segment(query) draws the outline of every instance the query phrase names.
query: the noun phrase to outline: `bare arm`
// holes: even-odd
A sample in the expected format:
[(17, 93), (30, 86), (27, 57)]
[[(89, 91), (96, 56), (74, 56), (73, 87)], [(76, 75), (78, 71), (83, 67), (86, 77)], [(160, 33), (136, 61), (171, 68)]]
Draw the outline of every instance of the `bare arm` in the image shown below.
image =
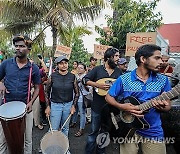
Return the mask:
[(32, 97), (32, 98), (29, 103), (28, 102), (26, 109), (27, 107), (27, 112), (31, 112), (32, 110), (32, 106), (37, 97), (38, 97), (39, 93), (39, 84), (35, 84), (34, 87), (34, 91)]
[(45, 64), (43, 59), (40, 59), (38, 58), (41, 63), (42, 66), (46, 74), (48, 71), (48, 69), (46, 65)]
[(34, 102), (38, 96), (39, 94), (39, 84), (35, 84), (37, 85), (34, 85), (34, 91), (32, 97), (31, 102)]

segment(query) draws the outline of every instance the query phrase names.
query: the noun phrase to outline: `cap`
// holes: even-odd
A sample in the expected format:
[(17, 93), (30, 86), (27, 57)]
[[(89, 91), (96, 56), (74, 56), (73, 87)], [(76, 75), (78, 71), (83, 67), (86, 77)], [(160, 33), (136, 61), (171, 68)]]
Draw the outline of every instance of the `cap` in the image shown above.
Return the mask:
[(93, 60), (97, 61), (97, 58), (93, 57), (90, 57), (90, 62)]
[(13, 44), (15, 44), (15, 42), (20, 41), (24, 41), (28, 48), (31, 49), (32, 45), (32, 40), (26, 35), (22, 35), (18, 34), (14, 36), (13, 40)]
[(118, 62), (118, 64), (122, 64), (127, 63), (127, 60), (124, 58), (120, 58)]
[(68, 62), (69, 61), (66, 56), (60, 56), (55, 59), (55, 63), (59, 63), (63, 60), (64, 60)]

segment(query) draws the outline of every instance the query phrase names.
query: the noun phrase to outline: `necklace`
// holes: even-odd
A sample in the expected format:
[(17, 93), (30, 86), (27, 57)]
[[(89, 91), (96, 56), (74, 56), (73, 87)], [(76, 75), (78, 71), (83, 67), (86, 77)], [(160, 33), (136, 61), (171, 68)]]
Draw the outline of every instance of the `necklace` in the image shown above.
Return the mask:
[(141, 77), (137, 74), (136, 74), (138, 78), (142, 79), (143, 80), (148, 80)]

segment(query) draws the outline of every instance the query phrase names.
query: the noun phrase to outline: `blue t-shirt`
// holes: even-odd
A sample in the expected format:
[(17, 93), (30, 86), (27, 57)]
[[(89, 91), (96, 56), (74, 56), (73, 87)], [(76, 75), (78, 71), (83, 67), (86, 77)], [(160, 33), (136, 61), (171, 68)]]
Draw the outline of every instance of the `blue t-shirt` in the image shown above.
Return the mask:
[[(11, 58), (2, 62), (2, 63), (0, 66), (0, 80), (4, 79), (4, 84), (7, 89), (9, 92), (10, 93), (5, 93), (5, 96), (6, 102), (15, 101), (21, 101), (25, 103), (27, 103), (28, 91), (29, 73), (30, 73), (31, 64), (28, 60), (28, 63), (24, 66), (21, 68), (19, 68), (16, 62), (16, 60), (15, 58)], [(31, 80), (33, 84), (40, 84), (41, 82), (39, 69), (37, 65), (33, 64), (32, 65), (32, 76)]]
[[(141, 103), (147, 102), (147, 101), (160, 95), (164, 92), (171, 90), (170, 82), (169, 82), (167, 77), (160, 74), (152, 73), (150, 75), (148, 79), (145, 83), (138, 79), (136, 73), (136, 69), (133, 71), (120, 76), (113, 85), (108, 92), (110, 96), (114, 97), (118, 97), (119, 95), (123, 95), (124, 99), (125, 98), (129, 96), (134, 96)], [(149, 123), (150, 127), (151, 128), (144, 130), (146, 129), (137, 130), (137, 133), (145, 137), (150, 138), (161, 138), (164, 136), (163, 131), (161, 124), (160, 113), (157, 109), (153, 108), (151, 108), (148, 113), (146, 113), (144, 117), (147, 122)]]

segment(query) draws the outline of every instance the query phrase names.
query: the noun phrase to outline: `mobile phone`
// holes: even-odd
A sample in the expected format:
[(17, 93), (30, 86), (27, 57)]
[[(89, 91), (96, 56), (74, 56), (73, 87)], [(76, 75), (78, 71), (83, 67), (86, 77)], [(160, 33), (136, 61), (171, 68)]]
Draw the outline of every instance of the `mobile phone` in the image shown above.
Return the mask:
[(38, 58), (41, 59), (42, 59), (42, 56), (39, 54), (37, 54)]

